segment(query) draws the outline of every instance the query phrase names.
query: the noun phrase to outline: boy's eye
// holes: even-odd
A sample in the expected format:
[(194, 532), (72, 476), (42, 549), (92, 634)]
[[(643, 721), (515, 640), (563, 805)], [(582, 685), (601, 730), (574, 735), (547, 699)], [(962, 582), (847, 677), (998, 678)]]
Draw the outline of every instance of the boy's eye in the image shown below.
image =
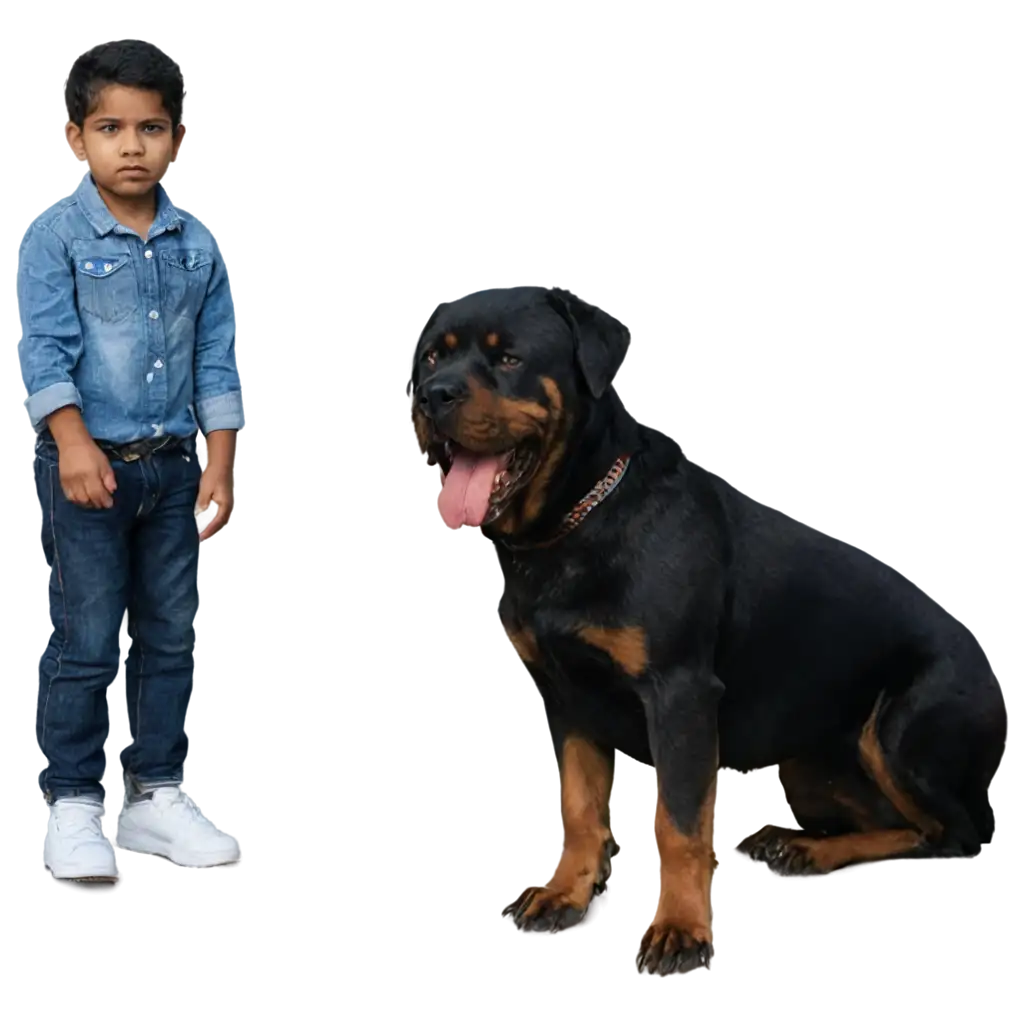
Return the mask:
[[(156, 134), (164, 131), (164, 126), (159, 124), (150, 124), (141, 126), (140, 131), (144, 134)], [(97, 130), (101, 133), (111, 134), (117, 131), (119, 126), (115, 124), (109, 123), (99, 126)]]
[(500, 362), (503, 366), (511, 368), (521, 365), (521, 359), (515, 356), (506, 353), (502, 355)]

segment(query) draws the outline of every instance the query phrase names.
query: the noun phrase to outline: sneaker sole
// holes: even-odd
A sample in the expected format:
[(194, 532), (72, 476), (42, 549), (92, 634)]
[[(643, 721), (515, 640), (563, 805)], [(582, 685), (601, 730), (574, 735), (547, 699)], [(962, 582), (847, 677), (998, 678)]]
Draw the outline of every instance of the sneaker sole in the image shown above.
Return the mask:
[(208, 873), (215, 873), (222, 872), (226, 874), (236, 871), (245, 871), (249, 870), (249, 864), (244, 856), (236, 860), (229, 860), (214, 864), (184, 864), (161, 853), (147, 853), (143, 850), (125, 850), (124, 853), (136, 853), (142, 856), (150, 858), (151, 862), (172, 871), (204, 871)]
[(139, 837), (130, 837), (119, 830), (116, 839), (117, 846), (124, 850), (162, 857), (179, 866), (195, 868), (204, 868), (220, 866), (235, 863), (240, 859), (240, 853), (233, 856), (226, 856), (219, 854), (213, 854), (184, 859), (173, 855), (169, 848), (162, 844), (144, 840)]
[(48, 885), (55, 889), (76, 889), (86, 893), (101, 892), (118, 889), (124, 881), (123, 873), (112, 876), (108, 874), (87, 874), (81, 877), (56, 874), (53, 869), (42, 863), (39, 868), (40, 878)]

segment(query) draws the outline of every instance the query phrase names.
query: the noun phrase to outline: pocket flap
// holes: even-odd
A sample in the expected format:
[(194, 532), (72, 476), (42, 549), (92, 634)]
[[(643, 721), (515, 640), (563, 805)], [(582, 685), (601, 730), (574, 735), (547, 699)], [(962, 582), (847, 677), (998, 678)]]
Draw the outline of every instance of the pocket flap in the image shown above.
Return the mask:
[(83, 274), (95, 278), (106, 278), (128, 263), (131, 257), (127, 254), (109, 255), (80, 258), (76, 260), (77, 269)]
[(212, 257), (209, 251), (201, 249), (177, 249), (173, 250), (163, 250), (160, 255), (162, 260), (180, 269), (187, 271), (195, 271), (210, 265), (212, 261)]

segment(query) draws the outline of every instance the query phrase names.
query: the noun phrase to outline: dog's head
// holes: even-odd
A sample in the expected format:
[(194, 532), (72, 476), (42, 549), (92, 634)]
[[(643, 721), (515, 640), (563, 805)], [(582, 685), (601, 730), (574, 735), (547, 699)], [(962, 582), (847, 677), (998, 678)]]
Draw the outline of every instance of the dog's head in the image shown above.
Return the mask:
[(574, 424), (586, 423), (590, 410), (608, 391), (629, 346), (629, 330), (611, 316), (562, 289), (526, 288), (486, 290), (438, 307), (428, 321), (417, 344), (410, 387), (416, 436), (431, 465), (440, 464), (444, 484), (438, 503), (444, 522), (453, 529), (468, 523), (511, 535), (525, 528), (542, 512), (551, 480), (564, 459)]

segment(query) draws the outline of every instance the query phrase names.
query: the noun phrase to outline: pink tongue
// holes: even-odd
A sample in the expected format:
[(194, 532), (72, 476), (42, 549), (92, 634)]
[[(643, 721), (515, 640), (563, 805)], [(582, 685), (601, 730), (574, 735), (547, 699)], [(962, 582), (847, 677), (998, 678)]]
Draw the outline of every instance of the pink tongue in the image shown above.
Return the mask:
[(457, 529), (464, 525), (479, 526), (486, 516), (495, 476), (504, 466), (508, 456), (480, 456), (461, 449), (455, 456), (449, 473), (443, 477), (443, 488), (438, 500), (438, 506), (444, 522), (452, 529)]

